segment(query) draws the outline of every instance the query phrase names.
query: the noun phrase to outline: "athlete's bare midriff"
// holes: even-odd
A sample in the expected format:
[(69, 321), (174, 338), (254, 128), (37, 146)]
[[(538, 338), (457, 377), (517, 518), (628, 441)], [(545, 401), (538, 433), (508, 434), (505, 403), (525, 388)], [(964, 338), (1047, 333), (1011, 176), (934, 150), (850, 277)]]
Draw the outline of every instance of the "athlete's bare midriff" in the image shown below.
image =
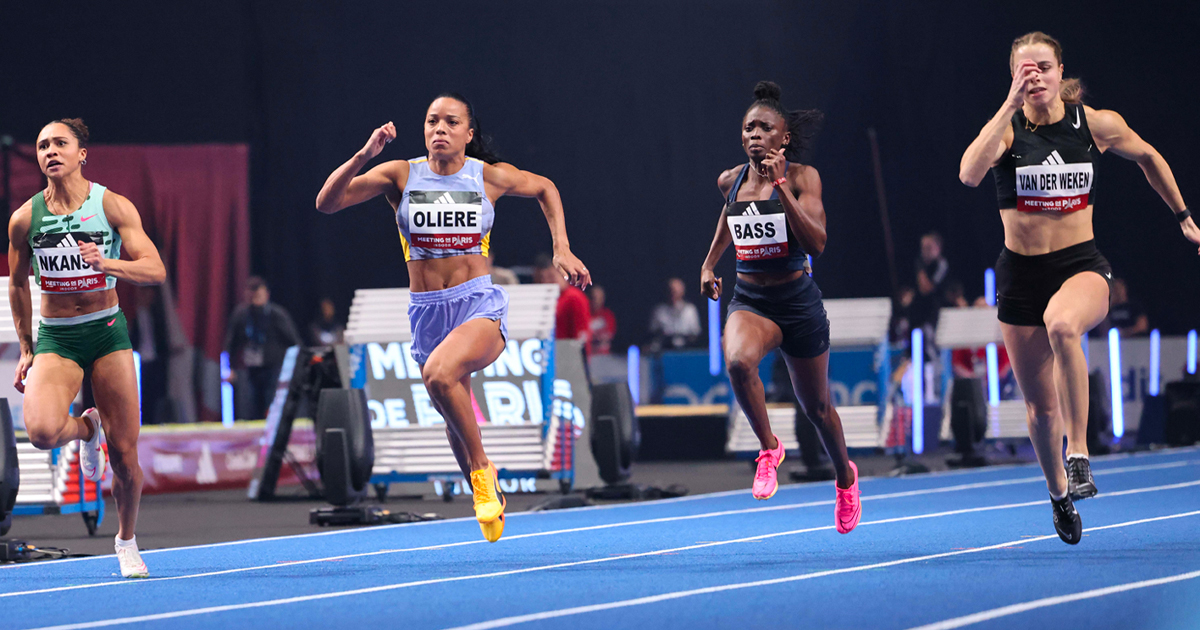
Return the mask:
[(802, 270), (795, 271), (746, 273), (742, 272), (737, 273), (737, 278), (758, 286), (774, 286), (789, 283), (803, 276), (806, 272)]
[(61, 318), (74, 317), (108, 309), (118, 305), (118, 297), (115, 288), (107, 290), (81, 293), (57, 295), (42, 293), (40, 312), (42, 318)]
[(1055, 212), (1021, 212), (1013, 208), (1000, 210), (1005, 232), (1005, 247), (1018, 254), (1030, 256), (1046, 254), (1094, 239), (1092, 220), (1093, 207), (1089, 205), (1085, 209), (1069, 213)]
[(470, 280), (489, 274), (487, 262), (484, 256), (477, 254), (467, 254), (447, 258), (412, 260), (407, 263), (410, 279), (410, 291), (415, 292), (437, 291), (450, 288), (464, 283)]

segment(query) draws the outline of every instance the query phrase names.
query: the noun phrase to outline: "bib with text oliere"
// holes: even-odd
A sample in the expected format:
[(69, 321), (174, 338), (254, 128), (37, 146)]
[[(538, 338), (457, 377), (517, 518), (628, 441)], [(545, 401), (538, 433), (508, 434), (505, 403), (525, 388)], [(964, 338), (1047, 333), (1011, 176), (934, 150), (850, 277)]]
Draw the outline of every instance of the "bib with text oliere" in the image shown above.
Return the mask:
[(1060, 212), (1067, 213), (1081, 210), (1087, 207), (1093, 180), (1093, 166), (1091, 162), (1075, 163), (1054, 163), (1057, 154), (1057, 150), (1042, 164), (1016, 167), (1015, 171), (1017, 192), (1017, 210), (1024, 212)]
[(408, 208), (409, 230), (412, 246), (422, 248), (453, 249), (467, 249), (480, 245), (482, 238), (482, 194), (471, 191), (411, 191)]
[(104, 243), (104, 233), (74, 232), (59, 232), (57, 233), (38, 233), (33, 238), (33, 254), (36, 259), (39, 272), (41, 289), (44, 293), (72, 293), (92, 291), (106, 288), (106, 274), (96, 271), (83, 261), (80, 251), (80, 244), (84, 242)]
[(735, 202), (726, 206), (726, 221), (733, 238), (737, 260), (742, 261), (754, 261), (787, 257), (789, 253), (788, 234), (785, 211), (778, 200), (760, 200), (745, 202)]

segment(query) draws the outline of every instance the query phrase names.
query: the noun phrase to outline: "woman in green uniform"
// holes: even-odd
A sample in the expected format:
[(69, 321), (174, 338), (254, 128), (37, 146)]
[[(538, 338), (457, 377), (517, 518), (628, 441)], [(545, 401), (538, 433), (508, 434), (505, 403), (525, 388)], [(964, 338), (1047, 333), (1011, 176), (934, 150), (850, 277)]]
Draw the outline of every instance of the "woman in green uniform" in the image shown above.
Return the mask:
[[(39, 165), (49, 186), (23, 205), (9, 218), (9, 300), (22, 351), (13, 386), (24, 394), (24, 422), (29, 439), (38, 448), (51, 449), (81, 439), (81, 472), (92, 482), (104, 478), (106, 454), (100, 448), (101, 428), (106, 436), (114, 475), (112, 487), (117, 506), (119, 525), (115, 546), (123, 577), (148, 577), (148, 571), (138, 552), (134, 535), (143, 478), (137, 457), (139, 426), (139, 398), (131, 343), (115, 289), (117, 279), (140, 285), (161, 284), (166, 274), (157, 249), (143, 230), (138, 211), (129, 200), (83, 178), (81, 167), (86, 164), (88, 132), (81, 119), (64, 119), (47, 124), (40, 132), (36, 145)], [(79, 418), (68, 413), (88, 367), (92, 368), (92, 386), (98, 409), (87, 409)], [(41, 318), (36, 346), (32, 339), (30, 271), (41, 289)], [(120, 260), (122, 244), (131, 260)]]

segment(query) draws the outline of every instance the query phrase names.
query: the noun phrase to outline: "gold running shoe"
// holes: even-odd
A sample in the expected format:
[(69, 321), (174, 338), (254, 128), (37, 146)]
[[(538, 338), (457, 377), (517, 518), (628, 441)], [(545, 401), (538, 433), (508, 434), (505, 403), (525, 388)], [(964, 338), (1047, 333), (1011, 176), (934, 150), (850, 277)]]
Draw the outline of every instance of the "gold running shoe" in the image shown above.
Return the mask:
[(485, 539), (489, 542), (495, 542), (500, 539), (504, 528), (504, 511), (506, 503), (498, 483), (497, 472), (494, 463), (490, 462), (488, 468), (471, 472), (471, 481), (474, 505), (476, 516)]

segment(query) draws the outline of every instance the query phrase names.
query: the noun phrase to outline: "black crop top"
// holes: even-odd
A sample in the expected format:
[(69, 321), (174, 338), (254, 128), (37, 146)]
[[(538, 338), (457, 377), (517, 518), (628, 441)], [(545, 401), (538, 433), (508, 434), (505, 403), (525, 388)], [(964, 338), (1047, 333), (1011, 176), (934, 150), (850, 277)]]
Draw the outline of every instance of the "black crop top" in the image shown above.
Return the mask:
[(1083, 104), (1074, 103), (1065, 105), (1065, 116), (1058, 123), (1037, 126), (1030, 123), (1020, 109), (1013, 115), (1012, 124), (1014, 135), (1012, 147), (991, 170), (995, 179), (1000, 209), (1016, 209), (1023, 212), (1075, 212), (1093, 204), (1095, 195), (1095, 163), (1099, 155), (1089, 129)]

